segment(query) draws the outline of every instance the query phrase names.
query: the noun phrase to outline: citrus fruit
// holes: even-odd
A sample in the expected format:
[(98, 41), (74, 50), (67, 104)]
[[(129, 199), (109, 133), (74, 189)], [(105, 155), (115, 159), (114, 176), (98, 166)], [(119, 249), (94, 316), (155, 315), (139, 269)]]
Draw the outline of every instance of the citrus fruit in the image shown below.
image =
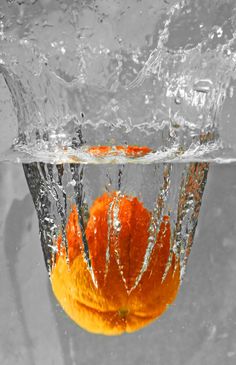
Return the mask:
[(129, 158), (133, 158), (142, 157), (152, 152), (152, 151), (153, 150), (146, 146), (124, 146), (120, 145), (114, 146), (107, 146), (103, 145), (105, 146), (93, 146), (89, 148), (88, 148), (87, 152), (91, 155), (95, 157), (101, 157), (112, 156), (123, 155)]
[[(150, 229), (152, 222), (152, 215), (136, 197), (124, 195), (118, 192), (105, 193), (94, 201), (90, 208), (88, 220), (82, 225), (76, 206), (73, 206), (69, 215), (66, 228), (66, 233), (68, 245), (68, 261), (60, 233), (57, 240), (58, 250), (51, 274), (51, 280), (53, 292), (66, 313), (80, 326), (90, 332), (107, 335), (116, 335), (137, 330), (150, 323), (163, 314), (176, 297), (180, 283), (180, 267), (175, 255), (170, 256), (171, 229), (169, 216), (164, 216), (154, 231)], [(169, 257), (172, 257), (167, 275), (165, 270)]]

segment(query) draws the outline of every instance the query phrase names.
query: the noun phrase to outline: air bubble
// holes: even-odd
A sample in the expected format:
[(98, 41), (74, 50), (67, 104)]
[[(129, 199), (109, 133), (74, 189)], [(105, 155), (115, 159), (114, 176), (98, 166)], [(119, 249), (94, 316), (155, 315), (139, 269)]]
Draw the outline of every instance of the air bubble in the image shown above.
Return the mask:
[(194, 85), (194, 90), (198, 92), (205, 93), (207, 94), (211, 89), (213, 84), (211, 80), (203, 79), (205, 80), (198, 80)]
[(176, 104), (179, 105), (180, 105), (182, 101), (181, 97), (176, 96), (175, 101)]

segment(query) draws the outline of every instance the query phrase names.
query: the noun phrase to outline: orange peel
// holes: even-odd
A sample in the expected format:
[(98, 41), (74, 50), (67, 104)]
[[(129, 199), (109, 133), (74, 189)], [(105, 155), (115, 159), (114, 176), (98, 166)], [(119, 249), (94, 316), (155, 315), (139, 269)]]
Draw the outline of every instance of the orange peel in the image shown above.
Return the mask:
[(164, 216), (156, 233), (153, 247), (149, 252), (149, 259), (144, 262), (147, 255), (150, 235), (151, 214), (136, 197), (131, 197), (115, 192), (111, 193), (105, 193), (94, 201), (90, 209), (90, 214), (85, 230), (87, 243), (89, 248), (90, 266), (85, 258), (84, 249), (78, 213), (74, 205), (69, 215), (66, 228), (69, 262), (67, 261), (65, 249), (62, 245), (62, 238), (60, 234), (57, 241), (58, 249), (55, 263), (52, 269), (51, 276), (52, 289), (59, 302), (70, 318), (87, 331), (94, 333), (108, 335), (118, 335), (123, 333), (136, 331), (150, 323), (163, 314), (176, 297), (180, 283), (180, 266), (173, 254), (167, 275), (163, 278), (170, 253), (171, 228), (169, 217)]
[(114, 146), (107, 146), (103, 145), (105, 146), (93, 146), (87, 149), (87, 152), (91, 155), (95, 157), (99, 157), (116, 156), (122, 154), (129, 158), (133, 158), (142, 157), (152, 152), (152, 149), (146, 146), (124, 146), (120, 145)]

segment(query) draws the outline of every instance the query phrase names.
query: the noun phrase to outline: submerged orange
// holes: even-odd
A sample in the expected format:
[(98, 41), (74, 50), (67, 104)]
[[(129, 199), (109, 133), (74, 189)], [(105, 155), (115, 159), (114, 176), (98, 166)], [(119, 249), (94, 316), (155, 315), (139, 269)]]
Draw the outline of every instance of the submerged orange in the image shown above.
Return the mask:
[(178, 263), (173, 255), (170, 268), (167, 274), (163, 279), (170, 252), (170, 238), (171, 234), (169, 216), (164, 216), (152, 244), (149, 238), (150, 234), (151, 214), (137, 198), (115, 192), (104, 194), (95, 200), (90, 209), (90, 214), (85, 230), (90, 259), (86, 258), (84, 244), (77, 210), (74, 206), (69, 216), (66, 231), (69, 250), (68, 249), (69, 264), (66, 259), (65, 249), (61, 247), (62, 237), (58, 237), (58, 254), (51, 275), (51, 282), (54, 293), (64, 310), (75, 322), (88, 331), (108, 335), (115, 335), (123, 333), (136, 331), (154, 320), (162, 314), (176, 297), (180, 282), (180, 271)]

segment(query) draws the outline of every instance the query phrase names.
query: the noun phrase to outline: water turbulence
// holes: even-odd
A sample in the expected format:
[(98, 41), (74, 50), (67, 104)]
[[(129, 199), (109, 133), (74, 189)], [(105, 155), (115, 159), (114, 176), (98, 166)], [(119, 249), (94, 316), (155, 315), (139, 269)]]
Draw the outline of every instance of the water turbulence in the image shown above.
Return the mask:
[(173, 1), (126, 1), (121, 4), (118, 0), (64, 1), (38, 0), (3, 2), (0, 7), (0, 73), (11, 98), (17, 118), (17, 131), (1, 155), (1, 159), (22, 163), (31, 194), (38, 214), (40, 234), (45, 261), (55, 296), (68, 315), (83, 328), (91, 332), (112, 335), (138, 330), (160, 316), (175, 299), (184, 274), (193, 241), (210, 162), (235, 161), (235, 146), (228, 143), (226, 130), (230, 126), (221, 118), (227, 96), (233, 97), (232, 86), (235, 76), (235, 1), (204, 1), (199, 0)]
[(54, 293), (69, 316), (82, 327), (92, 332), (107, 334), (116, 334), (135, 331), (152, 321), (163, 313), (175, 298), (184, 273), (192, 244), (208, 170), (208, 163), (173, 164), (169, 163), (151, 164), (102, 165), (62, 164), (35, 163), (24, 164), (25, 173), (38, 215), (42, 245), (46, 264), (49, 272)]

